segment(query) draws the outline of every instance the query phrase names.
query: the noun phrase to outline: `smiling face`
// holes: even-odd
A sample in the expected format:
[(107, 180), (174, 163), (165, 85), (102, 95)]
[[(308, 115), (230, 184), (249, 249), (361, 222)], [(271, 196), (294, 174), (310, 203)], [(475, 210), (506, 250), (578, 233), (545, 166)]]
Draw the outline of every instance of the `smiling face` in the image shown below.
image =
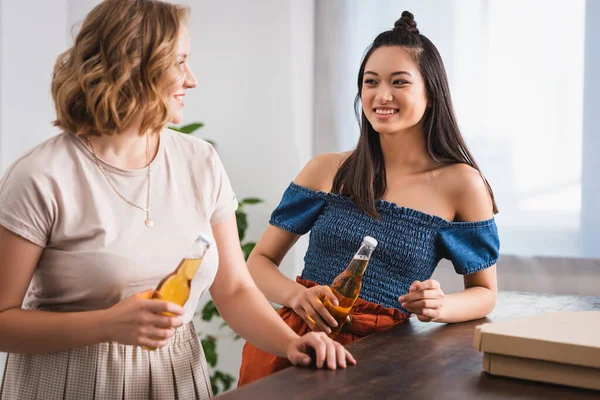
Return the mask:
[(192, 88), (196, 87), (197, 81), (188, 63), (188, 59), (190, 51), (190, 43), (188, 30), (182, 26), (179, 36), (177, 46), (177, 58), (176, 63), (173, 67), (172, 71), (168, 72), (173, 82), (167, 89), (167, 94), (169, 98), (170, 106), (170, 122), (174, 124), (181, 123), (183, 116), (184, 98), (186, 89)]
[(397, 46), (384, 46), (375, 50), (366, 62), (362, 82), (361, 102), (365, 115), (375, 130), (381, 134), (388, 134), (410, 130), (415, 127), (420, 129), (420, 124), (428, 104), (425, 85), (418, 68), (409, 52), (405, 48)]

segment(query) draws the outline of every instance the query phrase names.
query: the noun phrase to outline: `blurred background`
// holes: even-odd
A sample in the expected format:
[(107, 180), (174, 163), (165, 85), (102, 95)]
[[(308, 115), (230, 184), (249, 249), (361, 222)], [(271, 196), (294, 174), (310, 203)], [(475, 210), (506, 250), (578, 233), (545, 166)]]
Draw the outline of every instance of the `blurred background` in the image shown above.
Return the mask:
[[(193, 134), (214, 141), (239, 198), (258, 197), (265, 203), (248, 207), (248, 239), (258, 240), (285, 188), (311, 157), (322, 152), (352, 150), (359, 135), (353, 109), (357, 74), (363, 52), (378, 33), (391, 28), (404, 9), (413, 12), (419, 28), (438, 47), (446, 66), (459, 125), (475, 157), (494, 190), (500, 211), (496, 218), (500, 230), (502, 258), (498, 265), (500, 289), (592, 295), (600, 295), (600, 157), (600, 80), (600, 1), (587, 0), (322, 0), (188, 0), (179, 2), (191, 6), (190, 34), (192, 50), (190, 64), (198, 80), (198, 88), (187, 92), (184, 123), (202, 122), (205, 126)], [(57, 55), (69, 47), (83, 18), (100, 0), (0, 0), (0, 174), (25, 151), (58, 133), (51, 125), (54, 112), (49, 90), (52, 69)], [(220, 321), (198, 322), (199, 330), (214, 330), (225, 339), (218, 341), (219, 368), (237, 378), (242, 342), (218, 327)], [(287, 256), (281, 268), (290, 278), (300, 273), (307, 238), (303, 238)], [(461, 288), (462, 280), (444, 263), (436, 273), (447, 293)], [(0, 377), (5, 357), (0, 354)]]

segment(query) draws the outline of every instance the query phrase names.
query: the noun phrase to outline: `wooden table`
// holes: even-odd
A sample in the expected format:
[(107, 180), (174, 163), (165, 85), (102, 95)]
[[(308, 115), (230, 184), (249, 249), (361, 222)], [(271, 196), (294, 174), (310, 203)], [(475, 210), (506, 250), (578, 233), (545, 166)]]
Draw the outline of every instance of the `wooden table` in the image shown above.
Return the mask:
[(600, 392), (493, 376), (482, 371), (482, 354), (472, 347), (474, 327), (481, 323), (525, 316), (537, 315), (554, 311), (573, 311), (600, 310), (600, 297), (586, 297), (507, 292), (500, 292), (494, 312), (484, 319), (457, 324), (422, 323), (414, 317), (404, 323), (399, 324), (387, 331), (372, 335), (346, 346), (358, 360), (358, 365), (342, 370), (331, 371), (292, 367), (241, 388), (225, 393), (217, 398), (225, 400), (245, 399), (325, 399), (329, 400), (346, 399), (508, 399), (600, 399)]

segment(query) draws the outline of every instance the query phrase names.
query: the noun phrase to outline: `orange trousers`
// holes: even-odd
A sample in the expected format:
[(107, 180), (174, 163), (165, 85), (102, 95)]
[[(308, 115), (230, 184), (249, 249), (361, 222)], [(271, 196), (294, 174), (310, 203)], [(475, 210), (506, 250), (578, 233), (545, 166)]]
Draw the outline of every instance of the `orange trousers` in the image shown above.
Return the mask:
[[(358, 298), (351, 311), (352, 322), (344, 325), (341, 332), (334, 340), (345, 345), (372, 333), (388, 329), (394, 325), (405, 320), (410, 316), (397, 309), (388, 308)], [(238, 387), (245, 385), (286, 368), (292, 365), (287, 358), (278, 357), (259, 349), (247, 342), (243, 349)], [(311, 331), (305, 321), (290, 308), (284, 307), (277, 312), (281, 317), (297, 334), (301, 336)], [(317, 283), (297, 277), (297, 282), (308, 288), (317, 285)]]

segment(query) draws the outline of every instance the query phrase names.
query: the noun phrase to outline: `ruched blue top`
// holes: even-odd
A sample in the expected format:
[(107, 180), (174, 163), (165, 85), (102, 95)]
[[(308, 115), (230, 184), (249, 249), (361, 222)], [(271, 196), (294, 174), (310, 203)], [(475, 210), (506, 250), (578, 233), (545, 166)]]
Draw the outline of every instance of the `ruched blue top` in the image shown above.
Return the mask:
[(399, 309), (406, 312), (396, 298), (407, 293), (412, 282), (430, 279), (441, 258), (450, 260), (458, 274), (471, 274), (494, 265), (497, 261), (499, 253), (499, 237), (494, 219), (474, 222), (450, 222), (440, 217), (431, 215), (382, 200), (376, 201), (376, 208), (381, 217), (380, 221), (359, 209), (347, 196), (317, 191), (298, 185), (292, 182), (283, 195), (281, 202), (271, 215), (270, 224), (300, 235), (310, 232), (309, 246), (304, 259), (305, 263), (301, 276), (322, 285), (330, 285), (334, 278), (345, 269), (359, 247), (364, 236), (373, 236), (378, 243), (364, 276), (360, 298), (386, 307)]

